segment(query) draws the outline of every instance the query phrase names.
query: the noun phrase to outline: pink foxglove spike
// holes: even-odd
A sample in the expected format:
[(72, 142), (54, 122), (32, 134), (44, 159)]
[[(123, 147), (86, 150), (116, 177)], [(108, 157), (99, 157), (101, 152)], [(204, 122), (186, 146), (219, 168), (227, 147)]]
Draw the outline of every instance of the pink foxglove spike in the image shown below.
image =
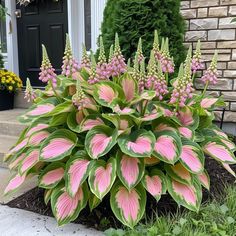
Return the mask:
[(166, 81), (162, 73), (161, 69), (158, 70), (158, 68), (155, 59), (154, 53), (155, 52), (151, 51), (150, 59), (148, 65), (148, 71), (146, 87), (148, 88), (156, 91), (156, 97), (160, 100), (162, 100), (164, 95), (168, 93)]
[(138, 59), (138, 63), (140, 64), (144, 58), (143, 54), (142, 45), (142, 40), (140, 37), (139, 39), (137, 51)]
[(139, 92), (142, 93), (144, 91), (146, 82), (147, 82), (147, 77), (145, 69), (145, 60), (142, 60), (140, 67), (140, 71), (138, 83), (139, 88)]
[(70, 77), (74, 76), (72, 75), (79, 71), (79, 66), (77, 61), (73, 58), (72, 49), (70, 43), (69, 35), (67, 33), (66, 38), (66, 43), (64, 55), (63, 60), (62, 71), (62, 75), (69, 77)]
[(91, 65), (91, 62), (87, 52), (87, 50), (84, 44), (82, 44), (83, 51), (82, 56), (82, 58), (80, 64), (80, 69), (85, 68), (86, 68), (90, 69)]
[(125, 62), (125, 60), (121, 52), (121, 50), (120, 48), (118, 35), (116, 32), (115, 43), (114, 53), (111, 60), (109, 64), (109, 68), (110, 76), (115, 77), (119, 76), (125, 72), (126, 72), (127, 68), (127, 66)]
[(39, 80), (40, 80), (45, 83), (49, 83), (47, 82), (51, 81), (53, 87), (55, 88), (57, 85), (57, 75), (55, 74), (55, 70), (52, 66), (49, 59), (47, 52), (47, 51), (44, 45), (42, 45), (42, 53), (43, 57), (42, 64), (40, 68), (41, 72), (39, 74)]
[(27, 78), (26, 85), (26, 87), (24, 99), (27, 99), (27, 102), (31, 102), (31, 101), (33, 102), (37, 97), (35, 92), (31, 85), (29, 78)]
[(97, 73), (97, 66), (95, 58), (93, 53), (91, 51), (91, 68), (89, 77), (88, 82), (90, 84), (94, 84), (100, 81), (99, 80)]
[(187, 99), (192, 98), (194, 90), (193, 86), (193, 82), (191, 76), (191, 51), (192, 49), (190, 47), (185, 63), (185, 67), (181, 64), (178, 77), (176, 80), (173, 84), (174, 89), (171, 96), (170, 103), (178, 105), (180, 107), (184, 107)]
[(109, 57), (108, 62), (110, 63), (112, 60), (114, 52), (114, 46), (113, 43), (110, 47), (109, 52)]
[(72, 100), (73, 104), (77, 107), (78, 110), (82, 110), (86, 104), (87, 104), (88, 100), (86, 96), (81, 87), (80, 82), (81, 81), (77, 80), (76, 87), (76, 93), (73, 95)]
[(173, 73), (174, 71), (174, 65), (173, 58), (170, 57), (169, 50), (169, 44), (168, 37), (165, 41), (164, 39), (162, 43), (161, 58), (160, 59), (162, 67), (162, 71), (165, 73)]
[(109, 73), (110, 75), (109, 71), (108, 66), (106, 59), (104, 47), (102, 36), (100, 36), (100, 46), (98, 62), (96, 69), (97, 76), (99, 79), (100, 80), (108, 80), (109, 78)]
[(202, 77), (201, 80), (204, 84), (213, 84), (213, 85), (217, 83), (218, 72), (217, 69), (217, 53), (216, 51), (213, 57), (212, 61), (209, 68), (207, 70)]
[(203, 63), (201, 59), (200, 40), (198, 40), (196, 47), (196, 49), (194, 55), (192, 59), (191, 68), (194, 74), (199, 70), (205, 69), (204, 68), (204, 67)]
[(154, 31), (154, 36), (153, 49), (154, 55), (156, 60), (161, 60), (161, 55), (159, 42), (159, 38), (157, 30)]

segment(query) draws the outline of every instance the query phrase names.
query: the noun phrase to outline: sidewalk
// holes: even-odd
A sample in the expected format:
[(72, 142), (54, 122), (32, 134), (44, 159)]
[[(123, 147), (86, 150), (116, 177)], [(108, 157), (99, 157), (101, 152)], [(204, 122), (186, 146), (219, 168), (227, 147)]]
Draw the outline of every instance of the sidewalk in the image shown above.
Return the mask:
[(7, 207), (9, 206), (0, 205), (0, 235), (3, 236), (100, 236), (105, 235), (101, 232), (99, 232), (92, 229), (89, 229), (82, 225), (78, 224), (69, 224), (62, 227), (58, 227), (56, 222), (54, 218), (40, 215), (32, 212), (25, 211), (20, 209), (13, 208)]

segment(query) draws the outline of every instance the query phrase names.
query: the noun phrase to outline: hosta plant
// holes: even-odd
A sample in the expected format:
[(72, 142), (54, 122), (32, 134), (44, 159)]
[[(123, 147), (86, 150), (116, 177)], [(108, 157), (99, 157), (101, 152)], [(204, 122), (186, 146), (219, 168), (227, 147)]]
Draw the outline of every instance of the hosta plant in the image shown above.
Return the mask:
[(205, 72), (200, 80), (206, 88), (201, 92), (195, 91), (193, 86), (197, 71), (203, 68), (199, 42), (193, 57), (190, 48), (185, 62), (180, 66), (177, 78), (170, 79), (169, 73), (173, 72), (174, 66), (168, 47), (168, 38), (159, 43), (156, 31), (154, 44), (148, 60), (142, 56), (141, 39), (138, 48), (136, 56), (127, 65), (120, 49), (118, 36), (116, 34), (115, 45), (111, 47), (109, 60), (105, 56), (102, 38), (100, 42), (100, 54), (97, 60), (91, 52), (89, 56), (84, 48), (81, 64), (77, 62), (73, 57), (68, 36), (63, 62), (61, 75), (56, 75), (44, 48), (40, 79), (47, 84), (46, 89), (35, 91), (27, 80), (26, 98), (35, 102), (19, 120), (28, 126), (22, 133), (15, 146), (11, 148), (5, 158), (11, 169), (16, 171), (5, 190), (5, 195), (13, 192), (32, 176), (37, 174), (39, 187), (45, 189), (45, 203), (50, 205), (59, 225), (63, 225), (77, 218), (81, 210), (88, 204), (91, 211), (101, 203), (106, 195), (109, 195), (111, 208), (118, 220), (132, 228), (144, 217), (147, 193), (158, 201), (167, 191), (177, 203), (193, 211), (198, 211), (202, 197), (202, 187), (209, 189), (210, 181), (204, 163), (206, 158), (213, 158), (231, 173), (235, 175), (229, 164), (236, 164), (235, 146), (219, 128), (213, 124), (215, 107), (225, 105), (220, 98), (213, 98), (206, 94), (207, 85), (217, 83), (217, 54), (214, 55), (211, 65)]

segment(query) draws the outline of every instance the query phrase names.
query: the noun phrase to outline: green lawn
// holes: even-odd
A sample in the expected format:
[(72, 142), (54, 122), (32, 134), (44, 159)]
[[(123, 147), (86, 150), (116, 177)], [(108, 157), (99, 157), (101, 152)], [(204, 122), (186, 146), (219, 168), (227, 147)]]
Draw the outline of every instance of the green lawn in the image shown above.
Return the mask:
[(177, 213), (172, 215), (155, 217), (157, 219), (145, 224), (141, 224), (137, 226), (134, 230), (126, 229), (117, 230), (111, 229), (107, 230), (105, 233), (106, 236), (159, 236), (166, 235), (173, 236), (177, 235), (182, 236), (236, 236), (236, 186), (226, 187), (226, 195), (224, 194), (216, 200), (203, 204), (198, 214), (187, 210), (181, 213)]

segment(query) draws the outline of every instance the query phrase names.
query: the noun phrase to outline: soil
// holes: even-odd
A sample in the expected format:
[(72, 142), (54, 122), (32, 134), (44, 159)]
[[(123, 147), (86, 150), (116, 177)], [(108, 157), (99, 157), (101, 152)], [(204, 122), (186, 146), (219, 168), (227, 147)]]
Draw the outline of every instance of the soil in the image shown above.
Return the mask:
[[(116, 228), (120, 228), (122, 227), (121, 223), (117, 220), (111, 210), (108, 196), (104, 198), (103, 202), (95, 209), (91, 213), (88, 207), (81, 211), (80, 215), (75, 221), (75, 223), (78, 223), (101, 230), (105, 230), (111, 227)], [(204, 189), (203, 192), (203, 202), (215, 198), (220, 195), (224, 194), (224, 188), (226, 184), (235, 184), (235, 178), (230, 174), (219, 164), (214, 160), (207, 158), (205, 165), (211, 180), (211, 188), (210, 192)], [(44, 194), (44, 189), (35, 188), (30, 191), (19, 197), (13, 200), (7, 204), (9, 207), (22, 209), (35, 212), (44, 215), (48, 216), (52, 216), (52, 212), (50, 207), (50, 203), (47, 205), (45, 205), (43, 196)], [(146, 212), (147, 216), (146, 219), (150, 219), (157, 216), (154, 214), (158, 213), (158, 215), (165, 214), (173, 213), (177, 211), (178, 207), (174, 200), (167, 194), (162, 196), (161, 200), (157, 204), (154, 198), (149, 195), (147, 197)], [(236, 172), (236, 165), (232, 165), (231, 168)]]

